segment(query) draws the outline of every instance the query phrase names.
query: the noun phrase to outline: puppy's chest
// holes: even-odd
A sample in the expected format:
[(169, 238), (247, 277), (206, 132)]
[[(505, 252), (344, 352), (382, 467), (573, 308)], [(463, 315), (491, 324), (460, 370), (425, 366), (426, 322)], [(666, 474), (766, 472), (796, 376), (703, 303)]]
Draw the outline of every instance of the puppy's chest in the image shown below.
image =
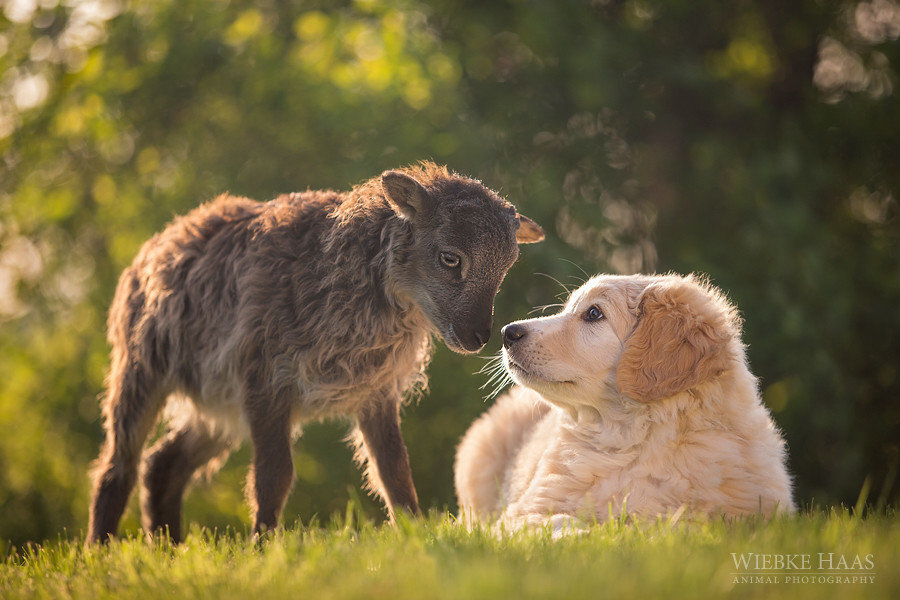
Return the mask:
[(627, 482), (636, 478), (655, 475), (660, 463), (658, 453), (667, 451), (665, 444), (659, 445), (645, 438), (633, 436), (611, 427), (574, 427), (557, 424), (552, 430), (544, 434), (540, 450), (526, 448), (518, 466), (521, 475), (530, 470), (530, 486), (563, 489), (581, 497), (590, 490), (593, 495), (616, 494)]
[(558, 441), (551, 456), (576, 480), (588, 484), (622, 476), (640, 464), (647, 448), (641, 441), (621, 434), (613, 430), (593, 428), (587, 431), (576, 429), (565, 429), (560, 433)]

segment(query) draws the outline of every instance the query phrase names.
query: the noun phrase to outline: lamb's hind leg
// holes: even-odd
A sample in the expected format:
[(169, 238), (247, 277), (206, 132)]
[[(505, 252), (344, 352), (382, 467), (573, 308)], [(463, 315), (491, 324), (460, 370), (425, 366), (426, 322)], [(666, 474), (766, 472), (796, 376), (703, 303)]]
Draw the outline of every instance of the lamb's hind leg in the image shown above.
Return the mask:
[(230, 440), (198, 419), (194, 419), (171, 431), (145, 454), (142, 481), (141, 505), (143, 526), (149, 534), (159, 531), (167, 534), (173, 542), (178, 543), (182, 538), (182, 501), (185, 490), (193, 475), (197, 470), (213, 460), (224, 461), (230, 449)]
[(141, 450), (162, 406), (164, 399), (156, 388), (153, 378), (141, 366), (115, 356), (104, 403), (106, 438), (100, 454), (92, 469), (93, 487), (87, 538), (87, 543), (104, 542), (117, 533), (118, 525), (136, 481)]

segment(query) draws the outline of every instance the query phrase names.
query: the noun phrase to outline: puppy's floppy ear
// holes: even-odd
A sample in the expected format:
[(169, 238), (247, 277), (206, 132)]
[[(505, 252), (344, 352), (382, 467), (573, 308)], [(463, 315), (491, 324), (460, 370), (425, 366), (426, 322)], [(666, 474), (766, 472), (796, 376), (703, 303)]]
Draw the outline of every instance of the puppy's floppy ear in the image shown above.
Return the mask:
[(533, 220), (516, 212), (516, 218), (518, 223), (518, 227), (516, 233), (516, 239), (517, 243), (522, 244), (534, 243), (542, 241), (545, 237), (543, 229)]
[(733, 308), (721, 295), (689, 277), (651, 283), (638, 298), (638, 324), (627, 340), (617, 368), (616, 381), (618, 391), (638, 401), (649, 402), (666, 398), (689, 389), (729, 369), (733, 360), (728, 351), (729, 341), (739, 334), (739, 320)]
[(428, 209), (431, 203), (431, 198), (426, 190), (417, 180), (402, 172), (393, 170), (383, 172), (381, 177), (382, 185), (386, 199), (396, 213), (406, 219), (411, 219)]

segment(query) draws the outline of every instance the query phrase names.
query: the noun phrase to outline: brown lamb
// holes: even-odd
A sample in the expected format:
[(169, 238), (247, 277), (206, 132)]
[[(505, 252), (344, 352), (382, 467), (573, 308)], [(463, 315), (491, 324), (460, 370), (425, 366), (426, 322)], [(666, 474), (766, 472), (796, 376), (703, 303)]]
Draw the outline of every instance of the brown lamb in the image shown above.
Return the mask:
[[(314, 191), (284, 195), (265, 203), (224, 195), (179, 218), (147, 242), (119, 280), (108, 321), (111, 362), (103, 408), (107, 439), (94, 466), (88, 542), (105, 541), (115, 533), (143, 461), (141, 503), (144, 527), (180, 541), (182, 496), (194, 473), (203, 466), (210, 471), (223, 462), (232, 446), (249, 435), (255, 449), (246, 492), (254, 514), (254, 535), (274, 528), (293, 480), (291, 441), (305, 421), (347, 416), (356, 422), (352, 438), (371, 487), (384, 501), (392, 519), (398, 509), (418, 514), (419, 507), (399, 422), (400, 401), (424, 386), (432, 336), (437, 332), (451, 349), (461, 353), (478, 352), (490, 338), (494, 298), (506, 273), (518, 256), (517, 244), (543, 240), (541, 228), (479, 182), (430, 163), (387, 172), (346, 192)], [(170, 430), (141, 457), (143, 445), (165, 406)]]

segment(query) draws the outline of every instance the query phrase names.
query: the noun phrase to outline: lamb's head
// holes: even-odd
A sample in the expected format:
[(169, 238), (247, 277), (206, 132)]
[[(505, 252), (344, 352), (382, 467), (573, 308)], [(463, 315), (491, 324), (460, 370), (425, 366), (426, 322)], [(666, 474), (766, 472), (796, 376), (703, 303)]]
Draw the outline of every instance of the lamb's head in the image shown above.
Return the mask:
[(414, 301), (437, 328), (449, 348), (460, 353), (477, 352), (489, 341), (493, 322), (493, 303), (503, 278), (518, 256), (517, 244), (537, 242), (543, 239), (543, 232), (537, 224), (516, 212), (515, 207), (475, 180), (451, 174), (444, 168), (426, 162), (422, 167), (386, 172), (381, 176), (385, 199), (409, 229), (408, 243), (399, 254), (393, 270), (394, 283)]

